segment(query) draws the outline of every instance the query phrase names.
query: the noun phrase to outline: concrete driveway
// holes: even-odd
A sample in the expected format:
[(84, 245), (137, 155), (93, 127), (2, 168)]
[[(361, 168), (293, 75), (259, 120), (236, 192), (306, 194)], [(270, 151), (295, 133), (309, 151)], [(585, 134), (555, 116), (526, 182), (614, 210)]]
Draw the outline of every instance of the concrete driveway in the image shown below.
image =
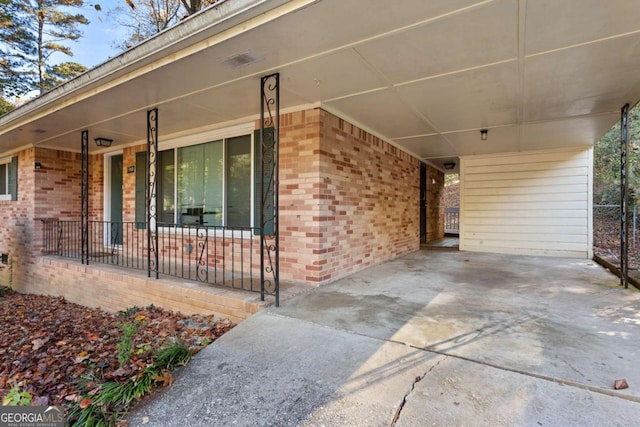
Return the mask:
[[(622, 289), (613, 275), (591, 261), (457, 252), (418, 252), (369, 269), (284, 302), (280, 308), (270, 308), (253, 316), (197, 355), (169, 389), (135, 409), (128, 418), (132, 425), (203, 426), (490, 426), (507, 425), (544, 426), (636, 426), (640, 424), (640, 292)], [(614, 379), (627, 379), (629, 389), (613, 390)]]

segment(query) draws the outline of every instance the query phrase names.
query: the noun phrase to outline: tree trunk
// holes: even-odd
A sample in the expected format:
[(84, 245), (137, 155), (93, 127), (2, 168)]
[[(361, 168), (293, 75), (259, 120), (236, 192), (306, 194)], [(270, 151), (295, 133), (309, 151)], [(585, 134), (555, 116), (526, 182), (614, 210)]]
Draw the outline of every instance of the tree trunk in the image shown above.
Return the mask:
[(42, 0), (37, 0), (38, 8), (37, 12), (38, 18), (38, 43), (37, 47), (38, 51), (38, 78), (39, 76), (38, 84), (39, 90), (41, 95), (45, 90), (45, 83), (44, 79), (45, 73), (45, 65), (43, 47), (44, 16)]

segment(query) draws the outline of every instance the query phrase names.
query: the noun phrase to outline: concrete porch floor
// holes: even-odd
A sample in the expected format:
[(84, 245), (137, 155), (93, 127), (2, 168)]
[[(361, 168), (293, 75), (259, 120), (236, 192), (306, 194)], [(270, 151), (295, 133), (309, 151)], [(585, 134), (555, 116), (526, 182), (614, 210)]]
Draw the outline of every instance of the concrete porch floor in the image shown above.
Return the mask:
[[(617, 278), (589, 260), (497, 255), (476, 253), (419, 251), (285, 301), (279, 309), (271, 307), (256, 314), (197, 355), (179, 374), (172, 387), (139, 406), (127, 417), (132, 425), (163, 425), (206, 426), (210, 425), (397, 426), (527, 425), (635, 426), (640, 418), (640, 291), (620, 289)], [(626, 378), (629, 389), (613, 390), (614, 380)]]

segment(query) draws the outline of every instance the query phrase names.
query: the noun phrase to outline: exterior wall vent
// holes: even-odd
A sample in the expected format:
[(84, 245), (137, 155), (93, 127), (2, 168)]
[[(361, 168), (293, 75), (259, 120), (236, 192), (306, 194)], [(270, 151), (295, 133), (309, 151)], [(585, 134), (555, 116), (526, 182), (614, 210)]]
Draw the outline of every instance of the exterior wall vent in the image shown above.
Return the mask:
[(222, 61), (225, 64), (231, 68), (239, 68), (251, 64), (260, 60), (261, 58), (249, 51), (240, 53), (227, 58)]

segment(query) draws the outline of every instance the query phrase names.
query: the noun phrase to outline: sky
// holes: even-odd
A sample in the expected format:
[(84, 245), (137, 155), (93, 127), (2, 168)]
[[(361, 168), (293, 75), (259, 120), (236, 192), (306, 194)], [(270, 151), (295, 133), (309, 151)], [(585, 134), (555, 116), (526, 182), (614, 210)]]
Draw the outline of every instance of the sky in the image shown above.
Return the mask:
[(92, 68), (102, 63), (111, 57), (118, 55), (121, 52), (112, 45), (117, 41), (125, 38), (125, 31), (117, 25), (113, 17), (108, 15), (108, 12), (112, 10), (117, 6), (126, 6), (125, 0), (85, 0), (85, 4), (94, 3), (99, 3), (102, 9), (99, 13), (91, 6), (86, 6), (81, 12), (91, 23), (81, 27), (84, 35), (78, 41), (64, 43), (71, 49), (74, 54), (72, 58), (62, 55), (55, 59), (60, 62), (67, 61), (71, 61), (79, 63), (89, 68)]

